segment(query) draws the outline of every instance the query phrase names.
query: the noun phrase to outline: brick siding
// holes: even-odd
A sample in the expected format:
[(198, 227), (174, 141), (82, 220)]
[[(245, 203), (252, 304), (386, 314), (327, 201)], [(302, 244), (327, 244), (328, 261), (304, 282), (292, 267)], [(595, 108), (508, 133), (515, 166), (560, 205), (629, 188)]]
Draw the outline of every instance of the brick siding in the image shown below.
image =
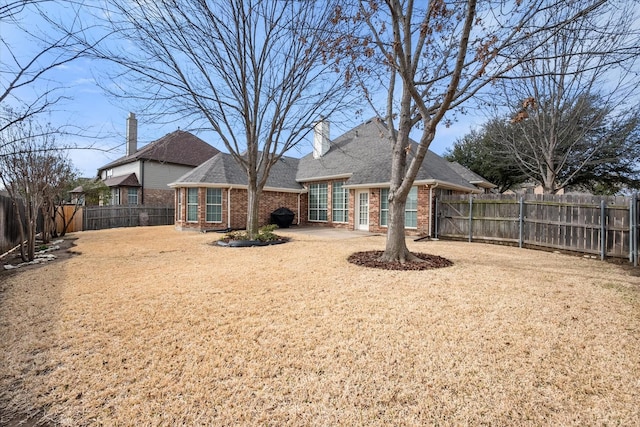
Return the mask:
[[(186, 189), (178, 189), (183, 192), (181, 210), (180, 214), (176, 211), (176, 225), (177, 229), (209, 230), (230, 228), (235, 229), (245, 229), (247, 222), (247, 191), (243, 189), (234, 189), (230, 190), (231, 208), (231, 214), (229, 219), (229, 190), (222, 188), (222, 222), (206, 222), (206, 188), (198, 188), (197, 221), (189, 223), (186, 219), (187, 203)], [(286, 207), (295, 213), (294, 224), (298, 224), (298, 193), (293, 193), (266, 191), (262, 193), (259, 211), (259, 226), (270, 224), (270, 216), (273, 211), (281, 207)], [(302, 195), (300, 200), (301, 206), (300, 225), (306, 225), (306, 196)], [(177, 191), (174, 198), (177, 208)], [(304, 197), (304, 204), (301, 202)]]
[[(144, 199), (143, 201), (144, 205), (153, 206), (166, 206), (175, 207), (175, 191), (171, 189), (166, 190), (152, 189), (144, 189)], [(139, 193), (139, 199), (140, 197), (140, 191)]]
[[(280, 192), (264, 191), (260, 202), (259, 219), (260, 227), (270, 223), (270, 215), (276, 208), (287, 207), (296, 214), (293, 224), (331, 227), (354, 230), (356, 218), (356, 190), (349, 189), (349, 210), (347, 223), (332, 222), (332, 185), (337, 181), (324, 181), (315, 183), (327, 183), (328, 203), (327, 221), (308, 221), (308, 193), (301, 194)], [(173, 195), (176, 208), (176, 227), (180, 229), (207, 230), (233, 228), (231, 229), (246, 229), (247, 209), (247, 191), (242, 189), (231, 189), (231, 217), (229, 222), (228, 213), (228, 203), (229, 193), (228, 189), (222, 189), (222, 221), (218, 223), (205, 222), (206, 209), (205, 205), (206, 197), (206, 188), (198, 188), (198, 199), (197, 222), (186, 222), (186, 189), (182, 188), (183, 199), (181, 216), (177, 211), (177, 195)], [(430, 227), (429, 223), (433, 220), (431, 213), (434, 201), (429, 201), (430, 190), (429, 186), (419, 185), (418, 192), (417, 229), (406, 229), (406, 235), (428, 235)], [(369, 194), (369, 231), (383, 234), (387, 232), (387, 226), (380, 226), (380, 188), (373, 188), (368, 190)], [(298, 218), (298, 201), (300, 205), (300, 210)], [(304, 186), (308, 189), (308, 185), (313, 183), (309, 183)], [(432, 196), (436, 196), (435, 191)]]

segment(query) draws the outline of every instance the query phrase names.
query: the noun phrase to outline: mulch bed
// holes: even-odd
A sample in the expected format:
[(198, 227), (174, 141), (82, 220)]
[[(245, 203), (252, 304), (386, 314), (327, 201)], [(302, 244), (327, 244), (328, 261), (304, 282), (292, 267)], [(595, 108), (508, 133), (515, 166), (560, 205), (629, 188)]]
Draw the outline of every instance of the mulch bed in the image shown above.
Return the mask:
[[(21, 258), (19, 249), (7, 254), (4, 258), (0, 259), (0, 276), (11, 274), (19, 270), (23, 270), (37, 268), (42, 265), (50, 262), (54, 262), (67, 259), (72, 256), (81, 254), (73, 249), (77, 237), (64, 236), (66, 237), (54, 239), (56, 240), (55, 245), (50, 244), (48, 252), (53, 256), (46, 260), (49, 262), (43, 263), (25, 263)], [(5, 269), (4, 265), (19, 266), (19, 268), (11, 268)], [(42, 246), (42, 244), (38, 244), (38, 246)]]
[(357, 252), (348, 257), (348, 262), (358, 265), (366, 267), (390, 270), (414, 271), (425, 270), (447, 267), (453, 265), (453, 262), (445, 258), (438, 256), (422, 253), (414, 253), (415, 256), (423, 260), (423, 262), (404, 262), (406, 263), (381, 261), (380, 258), (384, 252), (382, 251), (365, 251), (363, 252)]

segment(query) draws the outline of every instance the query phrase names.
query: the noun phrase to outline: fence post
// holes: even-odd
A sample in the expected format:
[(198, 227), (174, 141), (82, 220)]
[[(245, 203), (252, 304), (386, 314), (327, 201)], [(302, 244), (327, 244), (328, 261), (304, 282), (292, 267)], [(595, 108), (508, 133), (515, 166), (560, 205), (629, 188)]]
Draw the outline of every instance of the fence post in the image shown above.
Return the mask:
[(519, 202), (519, 248), (522, 248), (523, 246), (524, 223), (524, 196), (521, 196)]
[(601, 260), (604, 260), (606, 255), (607, 230), (606, 221), (606, 203), (604, 199), (600, 203), (600, 217), (601, 221), (600, 234), (600, 254)]
[(473, 214), (472, 216), (473, 204), (473, 197), (471, 193), (469, 196), (469, 236), (468, 241), (472, 243), (472, 222)]

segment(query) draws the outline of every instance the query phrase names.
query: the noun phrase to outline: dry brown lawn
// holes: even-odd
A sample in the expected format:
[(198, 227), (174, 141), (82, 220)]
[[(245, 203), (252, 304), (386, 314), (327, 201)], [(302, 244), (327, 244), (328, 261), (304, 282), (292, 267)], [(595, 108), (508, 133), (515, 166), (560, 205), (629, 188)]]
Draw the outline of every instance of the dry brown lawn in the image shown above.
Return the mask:
[(640, 425), (640, 278), (627, 268), (590, 259), (510, 247), (444, 241), (408, 242), (412, 250), (446, 257), (454, 262), (453, 267), (424, 271), (391, 271), (363, 268), (346, 262), (352, 252), (384, 248), (384, 236), (331, 239), (295, 234), (288, 244), (254, 248), (224, 248), (209, 244), (220, 235), (179, 232), (168, 226), (78, 233), (75, 250), (82, 255), (0, 277), (0, 408), (6, 424), (13, 414), (37, 414), (40, 421), (62, 426), (249, 425), (371, 426), (438, 425)]

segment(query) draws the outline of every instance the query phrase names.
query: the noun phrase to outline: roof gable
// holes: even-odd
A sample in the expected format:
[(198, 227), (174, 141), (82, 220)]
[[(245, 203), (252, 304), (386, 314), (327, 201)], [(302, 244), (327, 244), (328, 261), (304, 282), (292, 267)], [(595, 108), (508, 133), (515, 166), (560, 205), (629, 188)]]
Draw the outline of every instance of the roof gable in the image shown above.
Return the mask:
[(189, 132), (178, 130), (165, 135), (161, 138), (146, 145), (131, 155), (122, 157), (106, 165), (102, 166), (99, 170), (103, 170), (109, 168), (141, 160), (148, 160), (163, 163), (169, 163), (194, 167), (201, 164), (215, 155), (220, 151)]

